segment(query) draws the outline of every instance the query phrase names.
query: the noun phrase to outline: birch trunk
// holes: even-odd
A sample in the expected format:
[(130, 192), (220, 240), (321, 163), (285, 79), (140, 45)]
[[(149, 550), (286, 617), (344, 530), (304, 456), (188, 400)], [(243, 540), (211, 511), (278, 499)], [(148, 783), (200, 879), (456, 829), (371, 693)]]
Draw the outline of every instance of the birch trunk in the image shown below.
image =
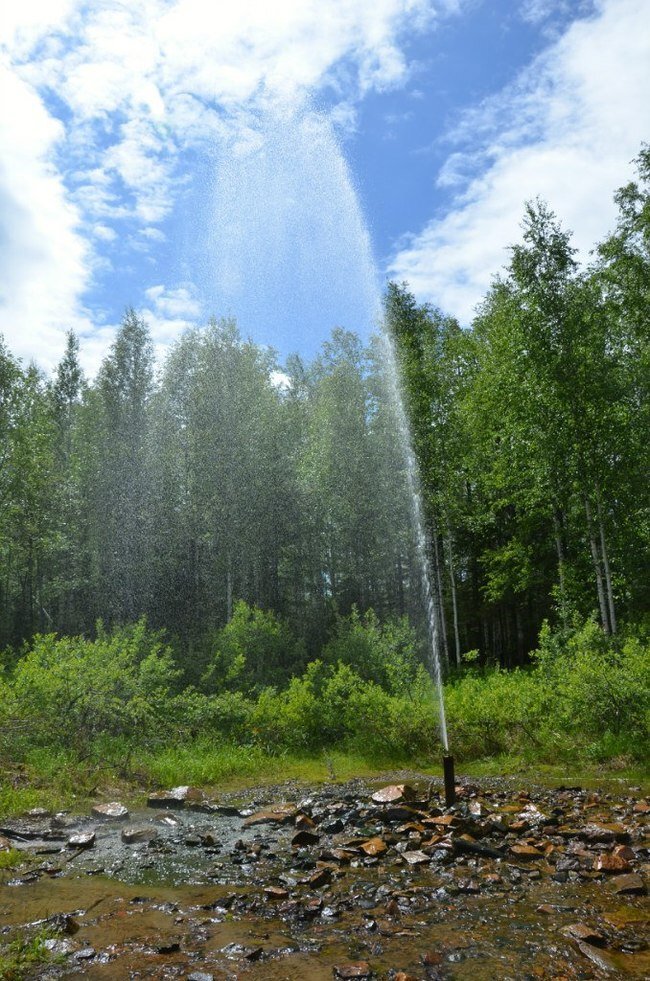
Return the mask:
[(596, 579), (597, 592), (602, 626), (604, 631), (609, 634), (610, 628), (608, 617), (600, 557), (598, 553), (598, 544), (594, 533), (591, 507), (586, 494), (584, 499), (591, 553)]
[(613, 595), (612, 582), (605, 536), (600, 498), (600, 494), (598, 491), (597, 500), (597, 510), (601, 551), (604, 573), (610, 624), (612, 634), (617, 634), (617, 623)]
[(560, 615), (563, 626), (566, 626), (567, 620), (567, 605), (564, 548), (562, 537), (562, 527), (560, 517), (557, 510), (553, 513), (555, 543), (558, 562), (559, 596), (560, 610)]

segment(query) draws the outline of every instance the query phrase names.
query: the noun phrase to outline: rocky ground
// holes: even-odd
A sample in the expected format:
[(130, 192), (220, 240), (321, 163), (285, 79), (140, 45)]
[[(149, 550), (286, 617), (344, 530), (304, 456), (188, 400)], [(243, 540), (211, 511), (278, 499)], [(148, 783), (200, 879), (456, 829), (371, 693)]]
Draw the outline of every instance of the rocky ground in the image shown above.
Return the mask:
[(502, 781), (461, 782), (455, 806), (445, 808), (439, 783), (416, 778), (386, 783), (362, 782), (305, 789), (290, 785), (215, 798), (189, 787), (151, 794), (146, 807), (134, 810), (117, 801), (99, 801), (88, 814), (50, 814), (37, 810), (17, 820), (0, 822), (0, 849), (18, 849), (28, 862), (6, 872), (0, 890), (0, 945), (44, 929), (52, 960), (30, 970), (32, 977), (250, 979), (390, 978), (394, 979), (513, 978), (583, 979), (650, 976), (648, 876), (650, 872), (648, 823), (650, 804), (636, 787), (615, 794), (572, 787), (533, 788)]

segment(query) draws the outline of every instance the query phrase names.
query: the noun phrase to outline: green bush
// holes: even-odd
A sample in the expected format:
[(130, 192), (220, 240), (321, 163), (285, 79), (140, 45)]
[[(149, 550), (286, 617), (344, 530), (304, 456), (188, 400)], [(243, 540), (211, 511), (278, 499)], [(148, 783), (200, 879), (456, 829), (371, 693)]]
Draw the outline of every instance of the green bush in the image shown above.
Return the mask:
[(303, 645), (295, 639), (288, 626), (272, 612), (263, 610), (240, 601), (235, 605), (231, 620), (216, 634), (211, 662), (203, 677), (202, 686), (207, 693), (216, 693), (234, 689), (249, 693), (257, 692), (269, 685), (286, 684), (290, 677), (304, 666), (305, 658)]
[(360, 678), (379, 685), (391, 694), (399, 695), (408, 694), (415, 686), (421, 661), (418, 655), (415, 635), (407, 617), (395, 618), (382, 623), (372, 609), (361, 615), (354, 607), (349, 617), (337, 619), (334, 636), (323, 650), (322, 658), (325, 663), (332, 665), (343, 664), (351, 667)]
[(174, 666), (170, 649), (164, 645), (161, 634), (148, 630), (144, 619), (134, 624), (107, 632), (99, 625), (97, 638), (93, 641), (80, 637), (57, 638), (54, 634), (36, 636), (16, 665), (7, 683), (6, 725), (20, 731), (22, 724), (29, 723), (29, 740), (36, 744), (82, 747), (99, 734), (132, 734), (138, 738), (146, 738), (168, 722), (174, 705), (173, 690), (179, 673)]

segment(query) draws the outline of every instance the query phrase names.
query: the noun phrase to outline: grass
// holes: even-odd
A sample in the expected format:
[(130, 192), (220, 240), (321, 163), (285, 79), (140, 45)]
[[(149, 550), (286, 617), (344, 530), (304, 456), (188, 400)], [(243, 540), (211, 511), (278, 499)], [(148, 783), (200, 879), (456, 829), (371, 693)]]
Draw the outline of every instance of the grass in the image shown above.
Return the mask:
[(19, 935), (7, 944), (0, 945), (0, 977), (5, 981), (21, 981), (32, 975), (33, 969), (38, 966), (56, 961), (57, 957), (52, 955), (45, 945), (45, 941), (55, 935), (42, 931), (34, 936)]
[[(60, 809), (85, 810), (99, 793), (125, 799), (136, 798), (153, 787), (169, 787), (188, 784), (217, 789), (218, 793), (233, 792), (251, 787), (291, 781), (302, 784), (343, 782), (356, 777), (372, 779), (392, 771), (406, 770), (439, 777), (442, 771), (438, 751), (430, 757), (369, 756), (337, 749), (310, 755), (271, 753), (257, 746), (241, 746), (204, 738), (191, 744), (127, 751), (124, 744), (109, 745), (104, 742), (93, 759), (75, 760), (72, 754), (47, 753), (42, 749), (15, 775), (0, 786), (0, 815), (15, 815), (37, 806)], [(520, 777), (532, 783), (545, 784), (571, 783), (608, 785), (614, 789), (634, 785), (647, 786), (647, 771), (627, 760), (613, 760), (607, 765), (593, 765), (580, 760), (553, 765), (526, 756), (503, 754), (473, 761), (456, 761), (458, 777)], [(10, 853), (0, 853), (0, 863), (11, 863)]]

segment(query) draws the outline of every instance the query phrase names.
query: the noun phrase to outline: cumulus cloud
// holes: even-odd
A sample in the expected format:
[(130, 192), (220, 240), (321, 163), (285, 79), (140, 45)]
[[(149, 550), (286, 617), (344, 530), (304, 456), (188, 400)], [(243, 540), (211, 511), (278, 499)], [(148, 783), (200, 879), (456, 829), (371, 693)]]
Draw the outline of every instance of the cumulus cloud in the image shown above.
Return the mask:
[[(421, 231), (402, 240), (388, 266), (391, 277), (407, 280), (419, 298), (432, 301), (467, 324), (496, 271), (507, 261), (506, 247), (519, 239), (524, 201), (540, 196), (548, 201), (566, 227), (574, 231), (574, 242), (583, 257), (611, 229), (615, 216), (612, 192), (632, 176), (631, 161), (650, 134), (650, 43), (646, 0), (600, 0), (594, 16), (572, 23), (511, 86), (464, 115), (450, 137), (456, 145), (439, 176), (439, 185), (455, 192), (449, 209), (431, 219)], [(527, 4), (530, 17), (549, 6), (542, 2)]]
[[(367, 92), (404, 84), (409, 72), (401, 45), (401, 32), (428, 28), (438, 12), (454, 12), (460, 0), (300, 0), (241, 0), (236, 4), (207, 5), (200, 0), (92, 0), (23, 0), (2, 5), (0, 16), (0, 54), (4, 69), (0, 148), (3, 165), (0, 181), (4, 228), (0, 246), (0, 329), (20, 354), (35, 352), (48, 367), (63, 349), (62, 328), (73, 325), (86, 334), (90, 328), (82, 300), (95, 272), (110, 261), (99, 251), (128, 242), (152, 245), (165, 234), (156, 227), (168, 216), (179, 187), (178, 157), (186, 148), (215, 138), (230, 142), (233, 152), (244, 153), (255, 141), (255, 118), (269, 102), (299, 111), (308, 96), (326, 87), (337, 97), (342, 125), (353, 127), (354, 106)], [(105, 343), (111, 335), (108, 327), (101, 329)]]

